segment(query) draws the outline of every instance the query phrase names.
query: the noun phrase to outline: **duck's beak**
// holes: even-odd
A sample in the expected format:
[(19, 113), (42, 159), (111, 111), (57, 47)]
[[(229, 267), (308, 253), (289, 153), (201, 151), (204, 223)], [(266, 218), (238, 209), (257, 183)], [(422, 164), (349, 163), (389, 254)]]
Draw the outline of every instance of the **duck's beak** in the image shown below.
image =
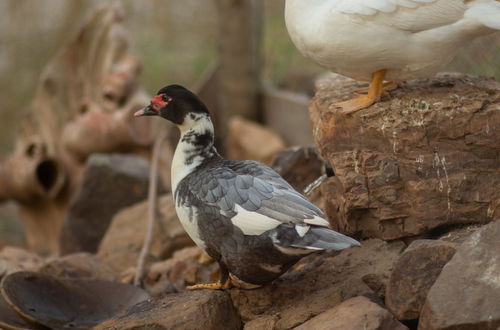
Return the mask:
[(134, 114), (135, 117), (144, 116), (154, 116), (159, 115), (158, 111), (155, 110), (150, 107), (152, 106), (148, 106), (144, 108), (140, 110), (139, 110), (136, 112)]

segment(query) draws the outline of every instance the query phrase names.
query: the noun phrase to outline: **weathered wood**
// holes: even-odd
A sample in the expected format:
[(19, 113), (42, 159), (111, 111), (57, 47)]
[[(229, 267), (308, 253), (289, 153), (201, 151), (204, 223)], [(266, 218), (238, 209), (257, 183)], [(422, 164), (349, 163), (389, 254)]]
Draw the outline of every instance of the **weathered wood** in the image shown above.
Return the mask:
[(221, 137), (225, 137), (227, 133), (227, 123), (230, 117), (238, 115), (246, 118), (255, 120), (259, 118), (260, 104), (259, 98), (260, 92), (260, 77), (261, 65), (260, 46), (262, 22), (262, 0), (218, 0), (219, 18), (219, 38), (220, 72), (218, 83), (219, 110), (217, 119), (220, 124), (217, 132)]
[(148, 153), (155, 131), (148, 120), (133, 120), (132, 113), (148, 102), (148, 97), (138, 85), (139, 62), (128, 54), (124, 29), (122, 8), (115, 2), (95, 11), (77, 34), (49, 63), (41, 76), (29, 116), (21, 124), (13, 154), (0, 164), (0, 202), (11, 198), (19, 203), (21, 219), (25, 227), (28, 246), (38, 252), (58, 252), (58, 237), (63, 217), (80, 178), (82, 166), (89, 155), (98, 152), (127, 152)]

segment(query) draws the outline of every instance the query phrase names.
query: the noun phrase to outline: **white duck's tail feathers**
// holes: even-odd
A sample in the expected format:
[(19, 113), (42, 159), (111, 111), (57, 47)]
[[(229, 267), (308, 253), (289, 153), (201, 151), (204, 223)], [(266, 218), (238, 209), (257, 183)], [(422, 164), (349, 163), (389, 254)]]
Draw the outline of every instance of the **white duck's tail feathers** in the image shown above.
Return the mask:
[(492, 0), (477, 0), (471, 2), (469, 8), (465, 14), (465, 18), (475, 20), (487, 27), (494, 30), (500, 30), (500, 1)]

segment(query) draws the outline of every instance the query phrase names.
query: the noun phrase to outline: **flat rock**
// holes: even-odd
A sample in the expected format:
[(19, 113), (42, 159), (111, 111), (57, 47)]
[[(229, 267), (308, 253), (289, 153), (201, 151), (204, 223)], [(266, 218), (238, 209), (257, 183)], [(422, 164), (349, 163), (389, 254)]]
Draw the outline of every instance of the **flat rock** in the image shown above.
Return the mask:
[[(131, 267), (135, 267), (143, 244), (147, 228), (148, 214), (148, 202), (145, 201), (126, 208), (121, 211), (114, 217), (110, 226), (99, 247), (98, 256), (101, 260), (117, 272), (122, 272)], [(149, 254), (152, 260), (156, 261), (170, 257), (174, 251), (194, 244), (184, 230), (178, 219), (171, 194), (167, 194), (158, 199), (158, 203), (159, 213), (154, 231), (153, 241)]]
[(87, 161), (82, 180), (76, 192), (75, 197), (64, 220), (61, 237), (61, 253), (65, 254), (84, 251), (93, 253), (97, 251), (98, 246), (114, 215), (123, 208), (146, 198), (149, 179), (149, 164), (145, 159), (139, 156), (127, 155), (94, 154)]
[(400, 320), (410, 320), (418, 318), (422, 307), (424, 303), (429, 290), (436, 280), (445, 264), (452, 258), (459, 244), (437, 240), (416, 240), (408, 247), (400, 257), (394, 266), (387, 288), (385, 302), (390, 311)]
[[(274, 329), (290, 329), (331, 308), (352, 297), (360, 295), (368, 295), (375, 296), (376, 291), (383, 294), (394, 264), (406, 246), (401, 242), (393, 242), (389, 243), (376, 239), (363, 241), (361, 248), (353, 248), (339, 252), (329, 252), (307, 256), (301, 260), (290, 270), (272, 283), (257, 289), (251, 290), (229, 289), (234, 304), (245, 323), (264, 317), (278, 317)], [(377, 287), (372, 288), (372, 283), (377, 283)]]
[(388, 240), (425, 234), (433, 229), (451, 225), (479, 223), (484, 224), (500, 217), (500, 177), (498, 151), (500, 147), (500, 83), (490, 78), (479, 78), (456, 74), (448, 74), (434, 78), (408, 81), (373, 106), (345, 116), (333, 104), (351, 97), (358, 84), (352, 80), (335, 75), (329, 75), (317, 82), (317, 92), (311, 103), (309, 110), (313, 125), (314, 138), (320, 154), (334, 169), (335, 177), (330, 179), (326, 199), (330, 204), (326, 209), (333, 226), (349, 234), (359, 233), (364, 237), (376, 237)]
[(294, 329), (299, 330), (307, 330), (311, 329), (318, 330), (407, 330), (408, 328), (401, 323), (387, 310), (363, 296), (359, 296), (347, 300), (337, 306), (322, 313)]
[(467, 329), (497, 330), (500, 326), (500, 221), (495, 221), (474, 232), (469, 238), (462, 243), (451, 260), (446, 264), (429, 292), (420, 316), (419, 329), (423, 330), (454, 329), (458, 330)]
[(114, 272), (109, 266), (105, 264), (95, 255), (88, 253), (82, 252), (80, 253), (71, 254), (60, 257), (48, 259), (38, 270), (38, 272), (60, 278), (75, 279), (95, 279), (112, 281), (118, 279), (118, 274)]
[(121, 316), (113, 318), (95, 327), (94, 330), (115, 329), (171, 329), (200, 330), (241, 329), (241, 321), (237, 313), (232, 304), (229, 296), (226, 292), (213, 290), (201, 290), (168, 295), (160, 299), (151, 300), (137, 305)]
[(17, 247), (6, 246), (0, 250), (0, 278), (8, 274), (19, 271), (26, 270), (35, 270), (39, 268), (44, 262), (44, 258), (43, 258), (36, 254)]
[(152, 264), (148, 271), (144, 281), (144, 287), (153, 296), (166, 293), (184, 291), (186, 286), (201, 283), (211, 283), (219, 280), (219, 265), (197, 246), (183, 248), (176, 251), (170, 259)]
[(256, 160), (264, 163), (269, 164), (276, 153), (285, 149), (285, 144), (283, 140), (278, 134), (267, 128), (255, 122), (239, 117), (235, 117), (230, 120), (228, 124), (228, 134), (226, 146), (226, 152), (229, 159), (238, 160)]

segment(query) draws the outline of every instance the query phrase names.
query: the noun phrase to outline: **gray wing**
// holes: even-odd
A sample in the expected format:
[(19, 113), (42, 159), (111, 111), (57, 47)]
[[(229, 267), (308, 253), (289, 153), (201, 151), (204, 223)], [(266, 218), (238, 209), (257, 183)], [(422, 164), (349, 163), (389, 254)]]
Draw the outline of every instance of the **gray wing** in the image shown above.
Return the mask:
[(323, 226), (328, 226), (328, 222), (322, 218), (324, 214), (321, 210), (292, 188), (280, 175), (270, 168), (260, 163), (251, 161), (239, 162), (228, 162), (224, 166), (207, 169), (202, 176), (194, 176), (190, 181), (191, 192), (203, 203), (217, 206), (224, 215), (232, 219), (234, 224), (240, 227), (244, 233), (250, 233), (257, 234), (275, 227), (283, 223), (292, 224), (300, 224), (309, 219), (313, 222), (308, 223)]

